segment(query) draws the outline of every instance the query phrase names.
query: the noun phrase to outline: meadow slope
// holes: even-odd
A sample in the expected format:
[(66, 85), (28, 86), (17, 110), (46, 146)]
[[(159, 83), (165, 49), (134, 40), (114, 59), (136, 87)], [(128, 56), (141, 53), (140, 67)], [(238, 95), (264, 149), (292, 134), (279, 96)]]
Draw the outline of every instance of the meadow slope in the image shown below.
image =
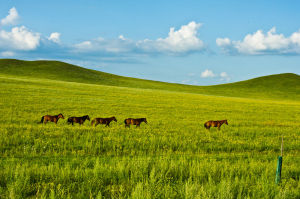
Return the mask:
[[(0, 198), (167, 198), (300, 198), (300, 150), (299, 146), (300, 130), (300, 103), (297, 91), (299, 84), (291, 88), (279, 87), (280, 94), (273, 92), (270, 96), (254, 86), (260, 99), (245, 98), (240, 91), (237, 97), (206, 95), (213, 91), (208, 88), (207, 93), (199, 94), (201, 90), (209, 87), (193, 87), (181, 85), (176, 91), (177, 85), (128, 78), (133, 84), (118, 85), (112, 77), (111, 81), (113, 85), (104, 85), (100, 82), (83, 82), (89, 80), (76, 78), (72, 82), (73, 75), (60, 72), (62, 78), (58, 78), (59, 73), (47, 75), (45, 67), (41, 65), (41, 71), (32, 69), (32, 74), (21, 64), (20, 69), (6, 68), (1, 65), (0, 80)], [(62, 112), (65, 117), (88, 115), (92, 118), (116, 116), (119, 121), (106, 128), (102, 126), (92, 127), (88, 120), (83, 126), (66, 124), (66, 120), (59, 120), (58, 124), (38, 124), (44, 114), (54, 115)], [(280, 150), (281, 136), (284, 140), (284, 151), (282, 181), (280, 185), (275, 185), (275, 173), (277, 160)], [(213, 128), (210, 132), (204, 129), (203, 123), (210, 119), (228, 119), (229, 125), (222, 126), (220, 132)], [(124, 119), (130, 117), (147, 117), (148, 125), (143, 123), (140, 128), (124, 128)], [(296, 79), (287, 78), (286, 85), (293, 84), (298, 81), (298, 76), (288, 74)], [(155, 83), (163, 88), (142, 88)], [(242, 81), (235, 86), (240, 87), (246, 85)], [(270, 83), (267, 79), (263, 90)], [(231, 88), (233, 94), (239, 91)], [(276, 77), (284, 78), (286, 75)]]
[(6, 75), (21, 76), (31, 78), (49, 79), (73, 82), (124, 87), (150, 89), (154, 89), (183, 92), (225, 96), (240, 97), (260, 99), (285, 100), (291, 100), (298, 101), (300, 98), (300, 76), (295, 74), (290, 73), (266, 76), (235, 83), (212, 86), (195, 86), (179, 84), (174, 84), (162, 82), (125, 77), (88, 69), (57, 61), (26, 61), (10, 59), (0, 59), (0, 74)]

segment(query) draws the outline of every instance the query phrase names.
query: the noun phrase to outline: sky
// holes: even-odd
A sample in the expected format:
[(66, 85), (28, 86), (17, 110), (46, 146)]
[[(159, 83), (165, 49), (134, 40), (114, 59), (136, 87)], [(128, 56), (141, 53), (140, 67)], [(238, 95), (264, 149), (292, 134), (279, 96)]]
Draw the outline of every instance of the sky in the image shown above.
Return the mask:
[(261, 0), (244, 1), (216, 0), (205, 1), (195, 0), (180, 1), (176, 0), (146, 0), (142, 1), (134, 0), (122, 1), (112, 0), (108, 1), (96, 0), (42, 0), (0, 0), (0, 58), (10, 58), (28, 60), (58, 60), (84, 67), (120, 75), (167, 82), (197, 85), (210, 85), (234, 82), (271, 74), (288, 73), (300, 74), (300, 1), (282, 0), (265, 1)]

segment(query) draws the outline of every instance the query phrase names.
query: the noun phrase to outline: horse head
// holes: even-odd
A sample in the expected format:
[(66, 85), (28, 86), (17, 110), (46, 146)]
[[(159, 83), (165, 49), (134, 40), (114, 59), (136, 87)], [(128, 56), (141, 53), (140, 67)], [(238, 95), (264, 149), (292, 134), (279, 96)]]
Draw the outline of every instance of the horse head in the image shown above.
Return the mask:
[(226, 121), (225, 119), (225, 124), (228, 125), (227, 119)]
[(142, 118), (143, 120), (141, 121), (144, 121), (147, 125), (147, 122), (146, 118)]
[(117, 122), (117, 119), (114, 117), (112, 117), (113, 121)]
[(61, 112), (58, 116), (58, 118), (60, 118), (64, 119), (63, 113), (62, 115)]
[(88, 115), (84, 116), (86, 117), (86, 119), (90, 121), (90, 119)]

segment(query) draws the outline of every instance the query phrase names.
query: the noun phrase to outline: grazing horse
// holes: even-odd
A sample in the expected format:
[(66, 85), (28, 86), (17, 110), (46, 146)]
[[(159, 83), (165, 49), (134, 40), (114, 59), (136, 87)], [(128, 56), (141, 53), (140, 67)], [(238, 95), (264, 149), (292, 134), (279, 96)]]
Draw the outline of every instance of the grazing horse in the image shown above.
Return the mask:
[(47, 121), (54, 122), (56, 125), (59, 119), (60, 118), (64, 119), (64, 117), (60, 112), (60, 114), (52, 116), (48, 115), (42, 116), (40, 124), (41, 123), (47, 124), (45, 123), (49, 122)]
[(208, 121), (204, 123), (204, 127), (209, 130), (211, 126), (212, 127), (218, 127), (218, 130), (220, 130), (221, 125), (225, 123), (227, 126), (228, 124), (227, 120), (211, 121), (213, 120), (209, 121)]
[(130, 125), (136, 125), (136, 127), (140, 127), (140, 125), (143, 121), (144, 122), (147, 124), (147, 122), (146, 118), (139, 118), (137, 119), (129, 118), (124, 120), (125, 126), (125, 128), (128, 127), (130, 128)]
[(114, 117), (106, 118), (96, 118), (92, 120), (91, 125), (93, 126), (95, 122), (95, 126), (97, 126), (99, 124), (105, 124), (107, 128), (108, 125), (109, 127), (110, 122), (113, 121), (117, 122), (117, 119), (113, 116)]
[(69, 117), (67, 122), (68, 122), (69, 125), (71, 122), (72, 126), (74, 123), (79, 123), (80, 125), (84, 123), (86, 121), (84, 120), (89, 120), (90, 122), (90, 119), (88, 115), (84, 115), (86, 116), (78, 117)]

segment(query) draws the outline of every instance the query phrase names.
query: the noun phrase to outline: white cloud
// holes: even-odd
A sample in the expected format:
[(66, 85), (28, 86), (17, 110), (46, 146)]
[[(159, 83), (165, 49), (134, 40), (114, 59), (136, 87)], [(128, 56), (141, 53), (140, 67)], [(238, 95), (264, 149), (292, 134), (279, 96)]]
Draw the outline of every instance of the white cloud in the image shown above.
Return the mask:
[(49, 40), (56, 43), (60, 43), (60, 36), (61, 34), (57, 32), (53, 32), (53, 34), (52, 32), (48, 38), (48, 40)]
[(299, 46), (300, 46), (300, 29), (299, 31), (292, 34), (290, 38), (291, 42)]
[(277, 34), (275, 26), (266, 33), (266, 34), (261, 30), (256, 31), (255, 33), (246, 35), (242, 41), (232, 41), (228, 38), (216, 38), (216, 44), (222, 48), (224, 52), (232, 53), (247, 54), (251, 55), (266, 54), (289, 54), (293, 53), (300, 54), (300, 31), (293, 33), (290, 37), (286, 37), (282, 34)]
[(228, 81), (230, 80), (230, 76), (225, 72), (221, 72), (220, 74), (217, 74), (211, 70), (207, 69), (201, 73), (200, 77), (205, 78), (220, 78), (221, 81)]
[(124, 36), (123, 35), (119, 35), (119, 39), (124, 40), (126, 40)]
[(202, 25), (193, 21), (186, 25), (180, 26), (182, 27), (178, 30), (176, 32), (174, 27), (171, 27), (167, 38), (159, 38), (156, 40), (152, 40), (146, 39), (137, 43), (138, 46), (145, 51), (163, 52), (168, 53), (185, 53), (193, 51), (199, 51), (204, 49), (204, 45), (203, 41), (198, 38), (197, 35), (197, 31), (201, 26)]
[(3, 57), (11, 57), (15, 55), (15, 53), (11, 51), (3, 51), (5, 52), (1, 52), (0, 55)]
[(128, 39), (125, 39), (122, 35), (117, 39), (105, 39), (100, 37), (96, 39), (88, 41), (85, 41), (74, 45), (75, 51), (80, 52), (102, 52), (115, 53), (119, 53), (130, 52), (134, 50), (135, 46), (134, 42)]
[(39, 46), (40, 42), (40, 34), (31, 31), (24, 26), (20, 26), (22, 27), (15, 27), (11, 29), (11, 33), (4, 30), (0, 30), (0, 49), (11, 50), (33, 50), (37, 48)]
[(220, 75), (222, 81), (229, 81), (230, 79), (229, 75), (225, 72), (221, 72)]
[(157, 39), (154, 45), (155, 45), (158, 51), (162, 51), (178, 53), (186, 52), (190, 51), (199, 50), (203, 48), (204, 46), (203, 42), (197, 37), (197, 31), (201, 26), (201, 24), (198, 24), (193, 21), (189, 23), (189, 24), (181, 26), (181, 28), (177, 31), (175, 31), (174, 27), (170, 28), (170, 30), (167, 38), (162, 39), (162, 38)]
[(231, 44), (231, 42), (229, 38), (217, 38), (216, 41), (217, 45), (220, 46), (226, 46)]
[(201, 73), (201, 77), (204, 78), (215, 77), (216, 75), (212, 72), (214, 71), (210, 70), (207, 69)]
[(18, 12), (17, 11), (15, 7), (14, 7), (9, 10), (9, 14), (4, 18), (1, 21), (1, 25), (12, 25), (16, 24), (19, 18)]
[(126, 52), (152, 53), (161, 53), (178, 54), (182, 54), (187, 53), (193, 51), (200, 51), (204, 49), (204, 45), (202, 41), (197, 36), (197, 31), (201, 25), (193, 21), (185, 25), (181, 26), (179, 30), (175, 31), (175, 28), (171, 28), (167, 38), (159, 38), (155, 40), (143, 39), (145, 40), (134, 41), (126, 38), (122, 35), (119, 36), (118, 39), (107, 39), (99, 38), (92, 40), (85, 41), (78, 44), (74, 45), (75, 49), (82, 52), (87, 51), (101, 51), (113, 53)]

